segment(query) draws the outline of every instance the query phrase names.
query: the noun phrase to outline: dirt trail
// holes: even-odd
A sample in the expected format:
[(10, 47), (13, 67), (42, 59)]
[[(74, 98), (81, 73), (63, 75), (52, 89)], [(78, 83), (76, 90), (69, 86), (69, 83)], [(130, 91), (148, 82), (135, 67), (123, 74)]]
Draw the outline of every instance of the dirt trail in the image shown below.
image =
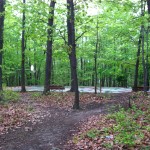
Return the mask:
[(100, 108), (92, 110), (85, 110), (73, 111), (69, 112), (57, 109), (52, 108), (49, 110), (51, 115), (50, 117), (46, 117), (42, 122), (35, 125), (34, 126), (30, 124), (26, 125), (28, 130), (29, 131), (25, 131), (25, 128), (23, 127), (14, 131), (10, 131), (10, 133), (5, 135), (0, 136), (0, 150), (50, 150), (63, 149), (63, 146), (67, 140), (68, 139), (70, 138), (72, 133), (74, 133), (77, 128), (77, 127), (81, 121), (85, 121), (88, 117), (102, 113), (102, 112), (104, 108)]
[(41, 123), (38, 123), (34, 125), (30, 124), (27, 124), (21, 127), (21, 128), (14, 131), (10, 131), (9, 133), (4, 135), (0, 135), (0, 150), (67, 150), (66, 146), (64, 149), (64, 147), (65, 143), (70, 139), (71, 139), (73, 133), (77, 132), (78, 128), (80, 125), (80, 123), (85, 121), (90, 117), (94, 115), (96, 115), (107, 112), (107, 108), (109, 108), (115, 104), (111, 103), (107, 104), (104, 105), (95, 103), (91, 103), (83, 110), (75, 110), (69, 111), (58, 108), (51, 107), (46, 109), (46, 112), (50, 115), (43, 119)]

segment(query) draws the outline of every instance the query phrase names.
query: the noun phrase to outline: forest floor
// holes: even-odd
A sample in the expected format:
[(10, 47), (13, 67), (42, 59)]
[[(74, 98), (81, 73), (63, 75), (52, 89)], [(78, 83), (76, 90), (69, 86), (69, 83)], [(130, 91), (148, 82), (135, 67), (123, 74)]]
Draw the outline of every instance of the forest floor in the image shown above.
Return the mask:
[(72, 104), (74, 99), (74, 95), (69, 92), (59, 92), (61, 93), (54, 92), (47, 96), (42, 96), (41, 93), (35, 92), (19, 93), (20, 100), (16, 102), (11, 102), (3, 104), (0, 104), (0, 150), (55, 150), (86, 149), (94, 149), (95, 148), (83, 147), (87, 145), (80, 143), (80, 147), (75, 145), (73, 141), (74, 135), (81, 132), (86, 127), (82, 126), (92, 121), (92, 127), (94, 122), (96, 121), (90, 118), (94, 118), (97, 119), (97, 117), (104, 116), (109, 113), (111, 113), (119, 109), (120, 106), (123, 106), (124, 108), (128, 108), (129, 97), (131, 97), (131, 93), (107, 94), (97, 95), (89, 93), (80, 93), (80, 110), (72, 110)]

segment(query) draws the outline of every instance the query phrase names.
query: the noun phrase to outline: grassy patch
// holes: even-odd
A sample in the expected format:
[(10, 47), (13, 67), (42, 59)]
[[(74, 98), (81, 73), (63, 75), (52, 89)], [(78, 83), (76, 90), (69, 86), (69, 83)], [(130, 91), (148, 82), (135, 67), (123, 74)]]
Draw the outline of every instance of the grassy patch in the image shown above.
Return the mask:
[(31, 98), (36, 99), (42, 97), (42, 94), (39, 92), (34, 92), (31, 94)]
[(20, 97), (19, 93), (11, 91), (12, 90), (3, 90), (5, 91), (1, 91), (0, 94), (0, 99), (1, 97), (0, 103), (3, 104), (10, 102), (17, 102), (18, 101)]

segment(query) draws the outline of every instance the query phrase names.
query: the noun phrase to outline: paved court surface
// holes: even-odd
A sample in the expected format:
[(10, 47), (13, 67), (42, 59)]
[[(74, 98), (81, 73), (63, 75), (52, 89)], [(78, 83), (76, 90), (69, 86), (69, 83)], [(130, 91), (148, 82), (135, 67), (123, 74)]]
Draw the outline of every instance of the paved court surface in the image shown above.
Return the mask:
[[(102, 93), (118, 93), (131, 92), (132, 90), (131, 88), (115, 87), (102, 87)], [(82, 92), (94, 93), (94, 87), (90, 86), (81, 86), (80, 88), (79, 86), (79, 91)], [(43, 86), (26, 86), (26, 90), (29, 91), (40, 91), (42, 92), (44, 88)], [(14, 91), (20, 91), (21, 89), (19, 86), (17, 87), (10, 87), (8, 88)], [(64, 92), (69, 91), (70, 87), (66, 86), (64, 90), (63, 90)], [(97, 90), (98, 94), (100, 92), (99, 87)], [(54, 90), (57, 91), (61, 91), (59, 90)]]

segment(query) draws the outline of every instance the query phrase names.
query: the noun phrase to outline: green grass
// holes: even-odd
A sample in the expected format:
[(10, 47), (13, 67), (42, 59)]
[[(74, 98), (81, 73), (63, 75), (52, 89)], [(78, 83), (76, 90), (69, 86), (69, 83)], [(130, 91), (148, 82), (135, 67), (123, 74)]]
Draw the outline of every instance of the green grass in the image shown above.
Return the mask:
[(33, 92), (31, 95), (32, 98), (38, 98), (42, 96), (43, 95), (39, 92)]
[(19, 93), (11, 91), (12, 90), (3, 90), (5, 91), (1, 91), (0, 94), (0, 103), (3, 104), (11, 102), (17, 102), (18, 101), (20, 97)]
[(115, 138), (115, 143), (123, 144), (129, 146), (134, 146), (136, 144), (135, 142), (137, 139), (142, 140), (144, 136), (141, 130), (140, 131), (140, 126), (136, 121), (137, 117), (138, 117), (143, 114), (143, 112), (139, 110), (134, 107), (132, 110), (134, 109), (134, 115), (130, 115), (131, 111), (130, 109), (127, 113), (124, 109), (122, 109), (118, 112), (115, 113), (111, 115), (109, 115), (109, 118), (113, 119), (117, 122), (116, 123), (113, 128), (113, 133), (116, 133)]

